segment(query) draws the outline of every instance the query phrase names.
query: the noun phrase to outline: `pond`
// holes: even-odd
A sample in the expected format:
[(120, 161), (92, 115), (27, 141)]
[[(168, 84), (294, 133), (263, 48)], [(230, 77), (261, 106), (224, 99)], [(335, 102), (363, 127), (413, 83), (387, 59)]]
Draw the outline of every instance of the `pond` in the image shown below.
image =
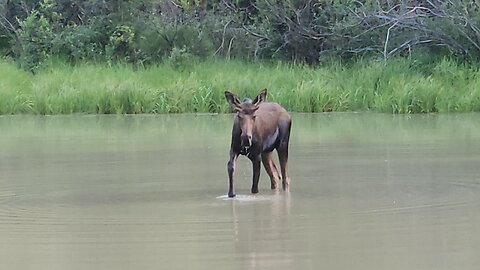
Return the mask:
[(268, 177), (262, 168), (258, 195), (250, 194), (251, 166), (247, 158), (239, 157), (235, 175), (237, 198), (228, 200), (226, 167), (233, 115), (49, 116), (0, 116), (0, 258), (5, 269), (424, 269), (473, 269), (479, 266), (480, 233), (480, 114), (446, 115), (394, 115), (363, 113), (329, 113), (324, 114), (293, 114), (289, 168), (291, 180), (291, 192), (271, 191)]

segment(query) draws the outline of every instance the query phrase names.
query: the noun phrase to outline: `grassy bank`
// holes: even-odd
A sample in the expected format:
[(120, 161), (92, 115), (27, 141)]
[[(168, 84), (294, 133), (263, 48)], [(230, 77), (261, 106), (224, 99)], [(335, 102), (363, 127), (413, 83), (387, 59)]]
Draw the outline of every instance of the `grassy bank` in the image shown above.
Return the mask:
[(228, 112), (229, 108), (224, 99), (224, 90), (231, 90), (241, 97), (256, 95), (260, 89), (269, 88), (269, 100), (283, 104), (289, 111), (306, 112), (339, 111), (369, 111), (395, 113), (460, 112), (480, 111), (480, 72), (478, 68), (460, 65), (448, 60), (426, 66), (412, 60), (398, 59), (387, 63), (371, 61), (360, 62), (346, 66), (335, 62), (316, 68), (278, 64), (252, 64), (236, 61), (205, 62), (191, 65), (182, 69), (176, 69), (168, 64), (137, 70), (127, 65), (110, 66), (95, 64), (78, 65), (74, 67), (60, 62), (53, 63), (34, 75), (25, 72), (7, 60), (0, 61), (0, 114), (13, 114), (26, 113), (30, 114), (111, 113), (171, 113), (194, 112)]

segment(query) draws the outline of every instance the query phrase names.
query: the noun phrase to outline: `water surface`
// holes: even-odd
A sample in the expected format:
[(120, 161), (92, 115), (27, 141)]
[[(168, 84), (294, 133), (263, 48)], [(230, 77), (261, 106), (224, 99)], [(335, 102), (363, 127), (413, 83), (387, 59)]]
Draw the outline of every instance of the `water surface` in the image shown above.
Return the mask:
[(251, 165), (244, 157), (238, 160), (235, 178), (238, 197), (232, 200), (226, 197), (227, 185), (226, 167), (232, 119), (231, 115), (87, 116), (0, 116), (0, 255), (2, 267), (12, 269), (476, 269), (480, 263), (478, 252), (480, 248), (480, 114), (395, 116), (379, 114), (294, 114), (290, 158), (291, 192), (271, 191), (266, 173), (262, 171), (259, 195), (250, 195)]

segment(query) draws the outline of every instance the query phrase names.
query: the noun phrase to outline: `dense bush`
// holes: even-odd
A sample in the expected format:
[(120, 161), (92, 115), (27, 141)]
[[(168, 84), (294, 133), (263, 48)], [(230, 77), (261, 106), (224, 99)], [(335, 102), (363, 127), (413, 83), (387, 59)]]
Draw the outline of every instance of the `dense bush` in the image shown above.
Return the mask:
[(35, 71), (44, 60), (53, 54), (69, 60), (73, 63), (88, 61), (126, 62), (142, 65), (165, 61), (182, 63), (186, 57), (204, 59), (212, 56), (255, 60), (260, 59), (278, 59), (315, 64), (333, 56), (348, 59), (369, 56), (386, 59), (396, 55), (410, 56), (419, 52), (427, 52), (431, 56), (439, 58), (446, 55), (468, 60), (478, 59), (480, 55), (480, 8), (478, 2), (469, 0), (447, 1), (440, 0), (430, 1), (406, 0), (378, 1), (370, 0), (269, 0), (265, 1), (247, 0), (198, 1), (176, 0), (142, 0), (116, 1), (94, 0), (85, 1), (71, 0), (13, 0), (0, 2), (0, 50), (15, 57), (25, 69)]
[(55, 54), (63, 56), (71, 62), (73, 63), (92, 60), (97, 61), (105, 59), (105, 48), (109, 41), (109, 36), (105, 33), (103, 28), (99, 27), (95, 24), (90, 25), (73, 25), (66, 26), (62, 32), (58, 33), (53, 41), (52, 47)]
[(53, 10), (54, 4), (52, 0), (42, 0), (38, 9), (34, 8), (24, 20), (18, 20), (18, 41), (21, 46), (17, 52), (21, 66), (28, 70), (33, 71), (46, 59), (51, 55), (52, 49), (52, 41), (58, 31), (56, 28), (56, 21), (59, 19), (60, 15)]

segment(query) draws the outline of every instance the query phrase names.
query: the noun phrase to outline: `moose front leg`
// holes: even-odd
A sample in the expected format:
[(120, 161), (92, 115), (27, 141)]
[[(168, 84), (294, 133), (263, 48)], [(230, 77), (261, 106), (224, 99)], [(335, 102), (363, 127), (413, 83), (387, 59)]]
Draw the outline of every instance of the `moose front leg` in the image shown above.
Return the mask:
[(253, 176), (251, 192), (255, 194), (256, 193), (258, 193), (258, 186), (260, 175), (261, 163), (261, 159), (260, 155), (258, 155), (250, 158), (252, 162), (253, 170)]
[(239, 155), (233, 152), (235, 151), (230, 150), (230, 158), (227, 165), (228, 176), (229, 178), (229, 184), (228, 197), (232, 198), (236, 196), (234, 189), (233, 180), (233, 176), (235, 168), (235, 161), (238, 156)]

